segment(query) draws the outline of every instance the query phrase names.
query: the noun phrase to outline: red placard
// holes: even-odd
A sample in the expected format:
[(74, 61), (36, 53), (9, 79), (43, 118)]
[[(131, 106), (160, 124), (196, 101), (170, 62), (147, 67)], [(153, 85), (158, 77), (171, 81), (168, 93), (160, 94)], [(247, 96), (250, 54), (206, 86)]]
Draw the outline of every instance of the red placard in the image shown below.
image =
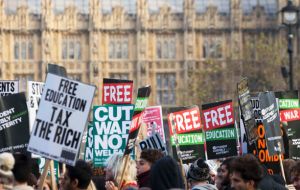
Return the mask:
[[(198, 107), (193, 107), (193, 108), (177, 112), (172, 113), (174, 117), (174, 122), (176, 123), (176, 127), (175, 129), (177, 134), (179, 134), (197, 130), (201, 129), (201, 121), (200, 112)], [(171, 123), (170, 119), (168, 119), (169, 126), (172, 126)], [(173, 135), (172, 129), (170, 127), (170, 134)], [(170, 118), (170, 114), (169, 113), (168, 118)]]
[(132, 100), (133, 83), (104, 83), (103, 86), (103, 90), (102, 103), (105, 104), (131, 104)]
[(294, 109), (282, 110), (280, 112), (280, 120), (281, 122), (285, 121), (287, 122), (291, 121), (300, 120), (300, 108), (298, 108)]
[(232, 124), (234, 124), (234, 118), (233, 107), (232, 102), (224, 104), (223, 104), (219, 106), (204, 110), (203, 109), (203, 114), (204, 130), (206, 131), (218, 128)]

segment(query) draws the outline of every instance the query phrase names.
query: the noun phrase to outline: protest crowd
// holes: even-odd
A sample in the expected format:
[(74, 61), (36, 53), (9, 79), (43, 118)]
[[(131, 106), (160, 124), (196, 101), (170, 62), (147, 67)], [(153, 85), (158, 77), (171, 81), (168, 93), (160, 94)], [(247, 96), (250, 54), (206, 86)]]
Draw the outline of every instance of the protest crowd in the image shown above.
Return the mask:
[[(300, 131), (298, 127), (300, 123), (300, 108), (298, 91), (288, 92), (262, 92), (251, 95), (246, 78), (238, 82), (238, 111), (234, 112), (235, 107), (232, 99), (200, 105), (201, 109), (196, 105), (168, 109), (168, 115), (163, 119), (161, 106), (147, 106), (151, 90), (150, 85), (138, 88), (135, 103), (133, 105), (133, 80), (103, 79), (102, 105), (92, 105), (95, 90), (95, 86), (82, 83), (68, 78), (64, 70), (54, 72), (48, 72), (45, 82), (28, 81), (28, 98), (23, 92), (0, 92), (7, 95), (0, 98), (0, 190), (85, 190), (166, 190), (170, 189), (197, 190), (268, 190), (294, 189), (300, 190)], [(42, 89), (38, 94), (31, 90), (36, 86)], [(17, 81), (10, 81), (13, 85), (18, 86)], [(167, 124), (169, 131), (165, 130)]]

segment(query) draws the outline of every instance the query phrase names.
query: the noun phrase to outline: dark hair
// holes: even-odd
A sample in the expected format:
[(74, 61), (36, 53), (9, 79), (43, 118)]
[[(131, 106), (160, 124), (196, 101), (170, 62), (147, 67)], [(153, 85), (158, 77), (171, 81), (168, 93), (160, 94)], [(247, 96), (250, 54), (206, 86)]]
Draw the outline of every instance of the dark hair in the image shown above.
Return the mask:
[(66, 165), (67, 171), (67, 173), (71, 180), (72, 181), (74, 181), (76, 178), (78, 181), (78, 188), (82, 189), (86, 189), (89, 185), (92, 177), (92, 169), (89, 164), (82, 160), (78, 160), (73, 168), (73, 166)]
[(23, 183), (28, 181), (31, 171), (31, 161), (29, 157), (21, 153), (17, 153), (13, 154), (15, 161), (14, 167), (12, 170), (13, 173), (16, 181), (20, 183)]
[(234, 157), (228, 157), (230, 158), (226, 158), (221, 164), (220, 167), (224, 165), (230, 174), (231, 165), (232, 161), (236, 158)]
[(261, 165), (255, 156), (251, 154), (246, 154), (246, 155), (239, 157), (236, 158), (232, 161), (231, 166), (231, 173), (235, 172), (239, 173), (242, 179), (246, 181), (248, 181), (253, 180), (255, 183), (255, 187), (257, 187), (259, 181), (262, 179), (263, 175), (262, 167)]
[[(291, 169), (295, 166), (296, 162), (295, 160), (291, 159), (284, 159), (283, 162), (284, 173), (286, 178), (286, 182), (287, 184), (291, 184), (293, 183), (291, 179)], [(299, 171), (300, 173), (300, 170)]]
[(292, 167), (290, 172), (291, 174), (292, 182), (293, 180), (293, 178), (299, 176), (300, 174), (300, 161), (297, 161), (293, 167)]
[(164, 155), (161, 150), (155, 149), (146, 149), (142, 151), (140, 157), (140, 158), (144, 159), (152, 164), (156, 162), (158, 160), (164, 156)]

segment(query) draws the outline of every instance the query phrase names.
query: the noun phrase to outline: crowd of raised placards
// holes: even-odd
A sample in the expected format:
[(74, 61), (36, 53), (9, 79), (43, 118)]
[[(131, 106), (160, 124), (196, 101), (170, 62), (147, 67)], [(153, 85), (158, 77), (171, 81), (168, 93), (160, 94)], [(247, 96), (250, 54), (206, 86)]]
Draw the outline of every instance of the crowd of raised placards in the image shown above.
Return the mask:
[[(52, 189), (71, 190), (87, 189), (91, 190), (102, 189), (110, 190), (123, 189), (121, 190), (149, 189), (156, 190), (179, 189), (204, 190), (227, 190), (231, 189), (238, 190), (250, 190), (259, 189), (263, 190), (284, 189), (300, 189), (300, 162), (290, 159), (286, 159), (283, 163), (285, 178), (280, 175), (270, 175), (253, 154), (246, 154), (242, 156), (230, 157), (213, 163), (200, 158), (193, 163), (188, 165), (182, 165), (170, 156), (166, 156), (161, 150), (153, 149), (146, 149), (141, 152), (138, 160), (133, 160), (129, 157), (125, 160), (122, 154), (115, 154), (107, 160), (104, 175), (94, 175), (91, 164), (83, 160), (77, 160), (75, 166), (71, 166), (67, 165), (65, 171), (61, 173), (57, 180), (52, 181), (48, 178), (42, 179), (37, 163), (28, 156), (20, 153), (11, 154), (11, 153), (0, 153), (0, 190), (4, 189), (25, 190), (39, 189), (48, 190)], [(121, 171), (126, 161), (126, 165), (124, 172)]]

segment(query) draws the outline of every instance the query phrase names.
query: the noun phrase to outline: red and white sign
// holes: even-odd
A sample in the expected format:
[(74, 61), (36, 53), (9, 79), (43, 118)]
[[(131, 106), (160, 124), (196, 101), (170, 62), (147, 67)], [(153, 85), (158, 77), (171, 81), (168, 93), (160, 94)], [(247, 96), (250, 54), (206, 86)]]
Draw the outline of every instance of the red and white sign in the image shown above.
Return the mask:
[(104, 83), (103, 86), (103, 94), (102, 103), (105, 104), (131, 104), (132, 100), (133, 83)]
[(206, 131), (218, 128), (232, 124), (234, 124), (234, 115), (232, 102), (228, 103), (215, 107), (205, 110), (203, 110), (203, 114), (204, 130)]
[[(201, 121), (199, 108), (197, 106), (193, 107), (193, 108), (177, 112), (172, 113), (175, 124), (175, 129), (177, 134), (179, 134), (193, 131), (201, 129)], [(169, 113), (168, 116), (168, 120), (169, 126), (172, 126), (172, 123), (171, 118)], [(172, 129), (170, 129), (170, 135), (173, 135)]]
[(294, 109), (282, 110), (280, 112), (280, 121), (283, 122), (283, 121), (287, 122), (291, 121), (300, 120), (300, 108), (296, 108), (298, 109)]

